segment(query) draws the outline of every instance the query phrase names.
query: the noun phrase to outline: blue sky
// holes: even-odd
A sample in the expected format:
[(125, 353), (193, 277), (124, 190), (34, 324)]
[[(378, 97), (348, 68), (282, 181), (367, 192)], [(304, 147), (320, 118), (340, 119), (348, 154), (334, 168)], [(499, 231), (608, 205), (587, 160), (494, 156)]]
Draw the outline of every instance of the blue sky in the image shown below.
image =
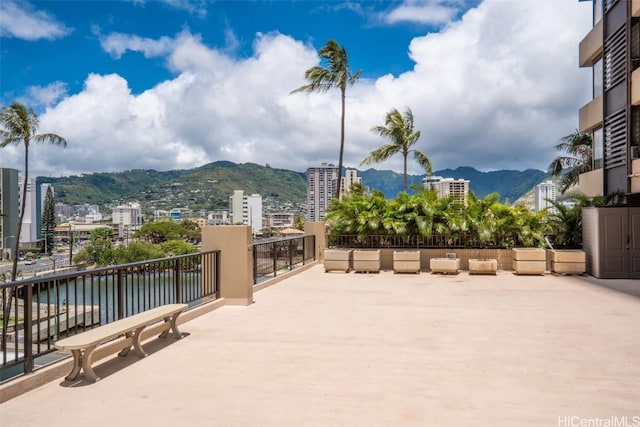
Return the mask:
[[(577, 109), (589, 99), (589, 71), (577, 68), (577, 44), (590, 28), (590, 6), (573, 0), (428, 0), (356, 2), (324, 1), (220, 1), (161, 0), (147, 1), (55, 1), (33, 2), (5, 0), (0, 3), (0, 101), (4, 106), (16, 100), (29, 104), (41, 115), (40, 131), (56, 132), (68, 139), (68, 148), (34, 147), (31, 162), (37, 174), (53, 175), (146, 168), (162, 170), (193, 167), (215, 160), (252, 162), (301, 171), (322, 161), (337, 163), (339, 136), (339, 93), (289, 95), (290, 91), (304, 83), (304, 70), (318, 63), (315, 52), (331, 37), (347, 48), (353, 70), (363, 69), (363, 78), (348, 91), (345, 164), (355, 168), (369, 152), (385, 142), (370, 132), (370, 127), (384, 123), (384, 114), (392, 108), (412, 108), (422, 137), (417, 147), (431, 158), (435, 169), (468, 165), (482, 170), (544, 168), (552, 160), (557, 140), (577, 127)], [(16, 147), (0, 151), (0, 166), (20, 168), (22, 152)], [(401, 171), (401, 157), (374, 167)], [(412, 173), (422, 172), (413, 165)]]

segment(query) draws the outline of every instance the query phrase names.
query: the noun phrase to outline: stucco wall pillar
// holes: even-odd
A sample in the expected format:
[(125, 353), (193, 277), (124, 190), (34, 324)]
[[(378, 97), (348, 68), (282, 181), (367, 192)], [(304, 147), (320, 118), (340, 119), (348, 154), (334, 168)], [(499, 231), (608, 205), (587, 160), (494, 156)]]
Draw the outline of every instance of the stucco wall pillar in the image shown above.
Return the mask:
[(238, 305), (248, 305), (253, 303), (253, 252), (251, 227), (243, 225), (227, 226), (206, 226), (202, 228), (202, 251), (220, 250), (220, 296), (225, 299), (225, 304)]
[(326, 246), (325, 223), (320, 221), (321, 222), (305, 222), (304, 230), (306, 235), (315, 235), (315, 242), (316, 260), (321, 263), (324, 259), (324, 253)]

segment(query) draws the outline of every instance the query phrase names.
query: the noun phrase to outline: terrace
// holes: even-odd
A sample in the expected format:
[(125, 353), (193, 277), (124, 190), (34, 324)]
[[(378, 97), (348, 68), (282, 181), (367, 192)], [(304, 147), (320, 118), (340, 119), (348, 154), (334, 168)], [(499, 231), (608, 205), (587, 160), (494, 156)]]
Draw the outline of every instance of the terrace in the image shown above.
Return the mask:
[(113, 357), (95, 367), (102, 380), (93, 385), (81, 380), (72, 383), (59, 378), (2, 404), (0, 415), (3, 425), (235, 425), (493, 425), (561, 425), (562, 420), (624, 418), (630, 423), (639, 417), (640, 347), (640, 285), (635, 281), (606, 281), (580, 276), (517, 276), (503, 270), (496, 276), (446, 276), (423, 273), (417, 275), (325, 273), (322, 265), (313, 265), (255, 293), (250, 306), (226, 306), (183, 323), (181, 330), (188, 335), (182, 340), (153, 340), (144, 345), (151, 355), (145, 359)]

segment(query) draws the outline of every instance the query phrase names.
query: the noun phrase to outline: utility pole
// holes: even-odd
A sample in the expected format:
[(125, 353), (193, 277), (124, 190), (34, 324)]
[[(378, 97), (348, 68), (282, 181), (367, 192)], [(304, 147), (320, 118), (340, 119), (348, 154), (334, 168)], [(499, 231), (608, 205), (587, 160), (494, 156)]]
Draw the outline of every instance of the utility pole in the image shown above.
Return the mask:
[(72, 267), (73, 247), (73, 239), (72, 226), (70, 222), (69, 225), (69, 267)]

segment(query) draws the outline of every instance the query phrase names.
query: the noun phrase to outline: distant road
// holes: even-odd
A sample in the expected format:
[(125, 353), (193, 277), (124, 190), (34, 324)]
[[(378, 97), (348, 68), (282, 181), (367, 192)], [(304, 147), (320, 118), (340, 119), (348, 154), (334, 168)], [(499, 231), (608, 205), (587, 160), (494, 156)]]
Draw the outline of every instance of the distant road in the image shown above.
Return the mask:
[[(42, 259), (38, 259), (35, 264), (27, 265), (25, 261), (18, 261), (18, 272), (22, 272), (22, 276), (32, 276), (42, 272), (54, 270), (54, 262), (48, 257), (43, 257)], [(56, 255), (55, 264), (55, 268), (63, 267), (67, 267), (69, 263), (69, 259), (68, 254), (60, 254)], [(12, 263), (0, 265), (0, 274), (10, 272), (12, 268)]]

